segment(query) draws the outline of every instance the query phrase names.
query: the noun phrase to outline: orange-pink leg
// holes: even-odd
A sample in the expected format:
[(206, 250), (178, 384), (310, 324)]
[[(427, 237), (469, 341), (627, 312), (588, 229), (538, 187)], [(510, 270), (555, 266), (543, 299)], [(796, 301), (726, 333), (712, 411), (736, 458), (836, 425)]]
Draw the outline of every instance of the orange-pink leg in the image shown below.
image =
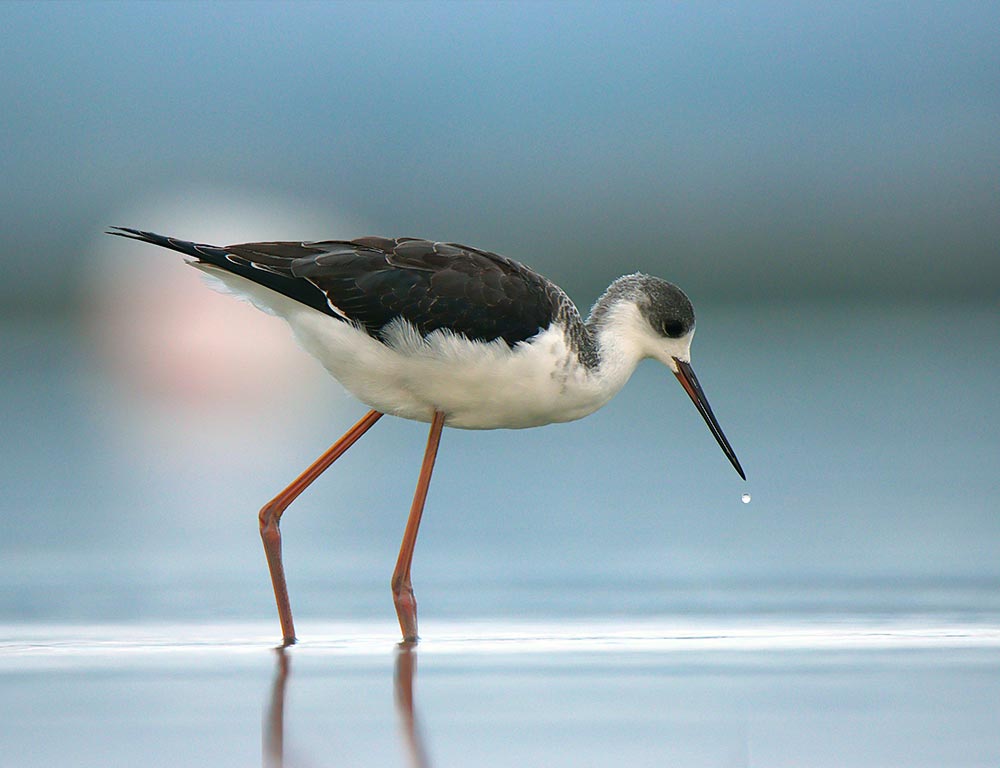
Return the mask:
[(411, 566), (416, 539), (436, 457), (445, 418), (444, 413), (436, 411), (434, 415), (412, 505), (409, 514), (399, 554), (391, 582), (392, 591), (396, 610), (404, 641), (412, 642), (417, 640), (417, 609), (410, 576)]
[(285, 489), (259, 511), (259, 526), (276, 600), (284, 645), (295, 643), (295, 634), (281, 554), (280, 518), (285, 509), (338, 458), (352, 446), (383, 414), (375, 410), (371, 410)]

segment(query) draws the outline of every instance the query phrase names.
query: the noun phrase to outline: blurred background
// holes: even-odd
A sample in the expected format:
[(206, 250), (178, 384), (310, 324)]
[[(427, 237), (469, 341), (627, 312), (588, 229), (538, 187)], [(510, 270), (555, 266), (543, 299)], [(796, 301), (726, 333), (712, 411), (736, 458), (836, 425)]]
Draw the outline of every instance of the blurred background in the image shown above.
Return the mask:
[[(671, 374), (650, 362), (606, 409), (582, 422), (522, 432), (445, 432), (413, 572), (423, 618), (822, 611), (1000, 614), (1000, 253), (1000, 6), (994, 3), (638, 3), (5, 3), (0, 6), (0, 164), (4, 181), (0, 200), (0, 516), (0, 618), (7, 622), (189, 620), (210, 617), (272, 619), (274, 609), (256, 527), (256, 511), (365, 412), (295, 346), (282, 322), (208, 289), (176, 254), (102, 235), (108, 224), (137, 227), (207, 243), (406, 235), (469, 243), (524, 261), (562, 285), (585, 311), (614, 277), (640, 269), (681, 284), (699, 311), (694, 365), (750, 479), (739, 481)], [(301, 629), (317, 619), (392, 615), (388, 583), (425, 440), (426, 426), (386, 419), (295, 504), (284, 518), (286, 564)]]

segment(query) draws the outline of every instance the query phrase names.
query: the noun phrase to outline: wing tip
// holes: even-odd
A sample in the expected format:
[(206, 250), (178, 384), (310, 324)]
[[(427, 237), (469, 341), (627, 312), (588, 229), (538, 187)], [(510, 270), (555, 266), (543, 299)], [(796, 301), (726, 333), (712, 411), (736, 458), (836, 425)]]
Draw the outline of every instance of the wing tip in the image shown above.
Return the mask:
[(143, 239), (141, 235), (146, 234), (140, 230), (118, 226), (109, 226), (105, 228), (104, 234), (115, 236), (124, 237), (130, 239)]
[(159, 245), (165, 245), (170, 238), (165, 237), (149, 231), (141, 230), (127, 227), (115, 226), (110, 226), (105, 229), (105, 234), (116, 236)]

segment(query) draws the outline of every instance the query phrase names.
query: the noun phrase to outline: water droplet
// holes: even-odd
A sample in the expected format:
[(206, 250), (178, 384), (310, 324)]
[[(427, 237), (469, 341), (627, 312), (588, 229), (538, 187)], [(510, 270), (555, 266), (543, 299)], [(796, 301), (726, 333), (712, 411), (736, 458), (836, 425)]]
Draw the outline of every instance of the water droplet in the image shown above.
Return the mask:
[(741, 501), (745, 504), (749, 504), (751, 501), (751, 494), (749, 493), (743, 493), (741, 497)]

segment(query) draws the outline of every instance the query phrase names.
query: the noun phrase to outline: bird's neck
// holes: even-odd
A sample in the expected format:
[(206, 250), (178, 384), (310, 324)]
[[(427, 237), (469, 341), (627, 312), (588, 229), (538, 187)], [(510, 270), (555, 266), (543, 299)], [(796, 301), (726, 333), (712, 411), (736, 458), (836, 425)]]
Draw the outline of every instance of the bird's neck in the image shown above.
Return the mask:
[(645, 345), (646, 335), (643, 330), (649, 325), (643, 318), (637, 304), (638, 293), (635, 288), (635, 276), (625, 276), (613, 282), (592, 307), (589, 317), (584, 321), (574, 303), (563, 293), (556, 315), (558, 321), (563, 325), (570, 347), (575, 351), (579, 364), (597, 384), (611, 396), (624, 386), (640, 361), (648, 355)]
[(606, 294), (596, 304), (584, 326), (590, 339), (596, 360), (593, 370), (596, 375), (615, 391), (625, 385), (639, 363), (646, 355), (640, 336), (634, 331), (643, 322), (638, 309), (633, 302), (613, 299), (609, 301)]

